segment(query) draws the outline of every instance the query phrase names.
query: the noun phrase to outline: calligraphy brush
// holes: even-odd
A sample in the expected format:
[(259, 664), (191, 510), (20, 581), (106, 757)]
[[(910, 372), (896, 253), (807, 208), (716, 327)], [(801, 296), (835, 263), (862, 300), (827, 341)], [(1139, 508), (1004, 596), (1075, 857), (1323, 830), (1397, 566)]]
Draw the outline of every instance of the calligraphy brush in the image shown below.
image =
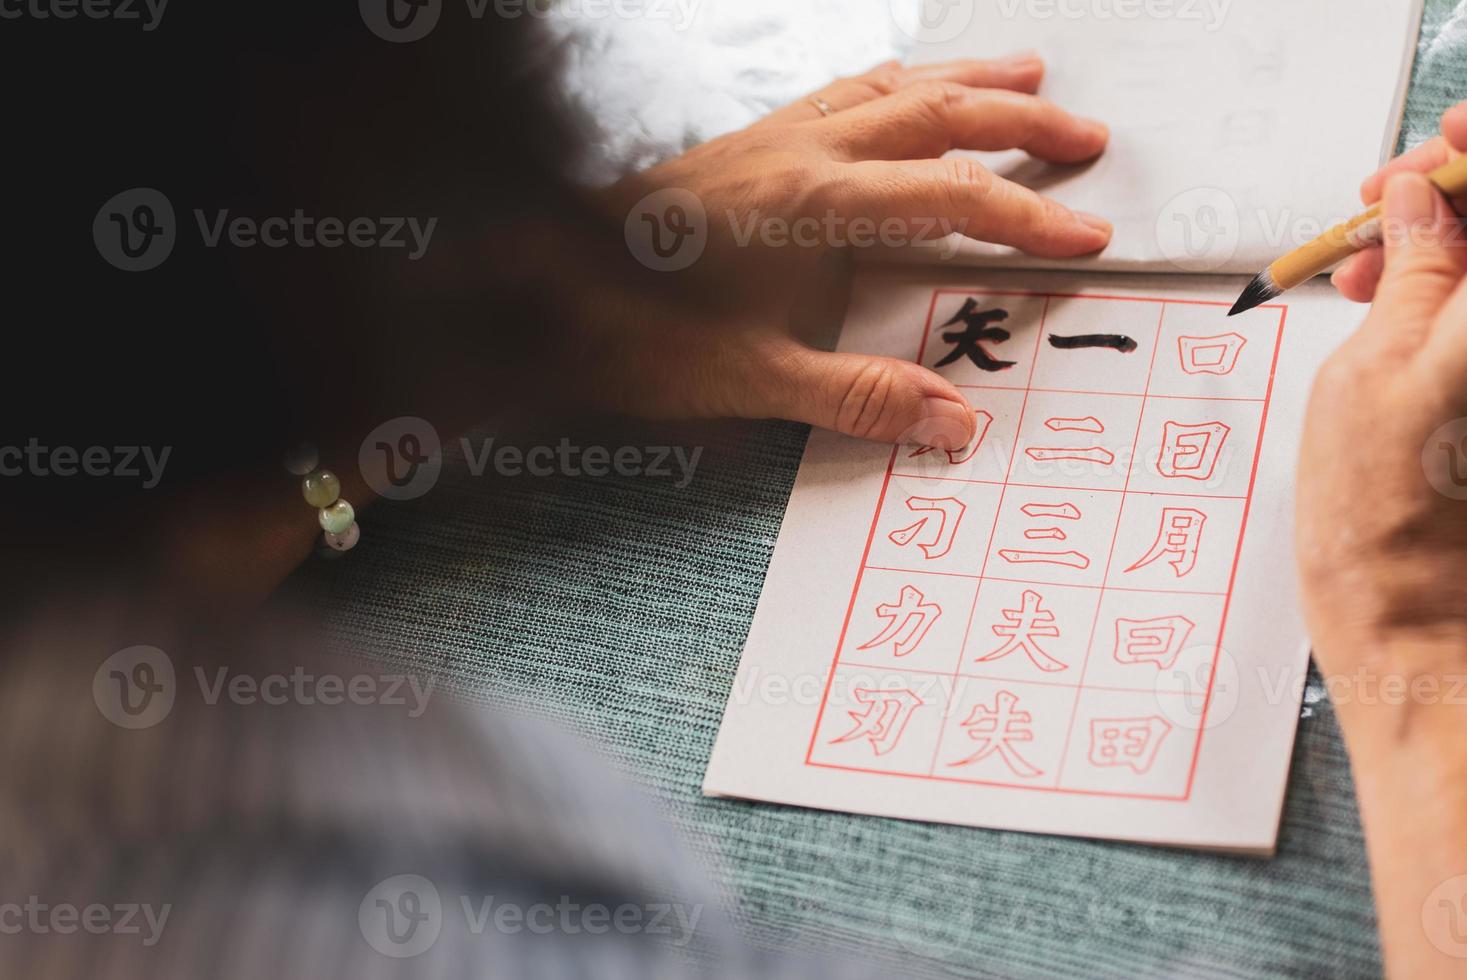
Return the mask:
[[(1229, 317), (1248, 311), (1317, 276), (1356, 253), (1381, 242), (1382, 205), (1378, 204), (1349, 221), (1331, 228), (1318, 238), (1274, 262), (1250, 282), (1230, 312)], [(1467, 195), (1467, 154), (1431, 172), (1428, 177), (1449, 199)]]

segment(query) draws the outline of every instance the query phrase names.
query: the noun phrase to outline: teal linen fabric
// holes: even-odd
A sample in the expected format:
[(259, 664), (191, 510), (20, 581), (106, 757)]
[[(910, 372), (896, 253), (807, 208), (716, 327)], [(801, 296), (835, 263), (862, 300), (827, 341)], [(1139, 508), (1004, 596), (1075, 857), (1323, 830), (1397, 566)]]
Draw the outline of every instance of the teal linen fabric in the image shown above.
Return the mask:
[[(704, 449), (694, 481), (682, 490), (665, 478), (474, 477), (454, 451), (435, 490), (417, 502), (373, 506), (361, 549), (341, 561), (310, 564), (286, 591), (324, 617), (328, 643), (353, 656), (436, 675), (442, 688), (493, 707), (553, 718), (580, 731), (657, 797), (718, 882), (746, 935), (761, 946), (850, 949), (899, 966), (907, 975), (941, 977), (1371, 977), (1381, 972), (1368, 875), (1349, 771), (1334, 712), (1315, 681), (1308, 688), (1277, 857), (1263, 860), (916, 823), (702, 798), (699, 785), (758, 597), (805, 438), (805, 429), (780, 422), (611, 431), (567, 428), (556, 433), (583, 445), (697, 445)], [(1433, 134), (1440, 111), (1467, 93), (1467, 1), (1430, 0), (1404, 133), (1408, 145)]]

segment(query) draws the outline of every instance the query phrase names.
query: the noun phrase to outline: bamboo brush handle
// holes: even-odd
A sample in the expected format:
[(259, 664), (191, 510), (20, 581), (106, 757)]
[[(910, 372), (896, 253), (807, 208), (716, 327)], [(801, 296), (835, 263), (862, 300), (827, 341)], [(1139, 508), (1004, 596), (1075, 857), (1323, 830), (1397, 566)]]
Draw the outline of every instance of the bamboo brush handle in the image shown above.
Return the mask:
[[(1320, 274), (1342, 261), (1382, 240), (1381, 225), (1382, 205), (1378, 204), (1349, 221), (1331, 228), (1318, 238), (1275, 262), (1268, 271), (1280, 290), (1291, 289)], [(1455, 198), (1467, 195), (1467, 154), (1432, 171), (1427, 177), (1448, 197)]]

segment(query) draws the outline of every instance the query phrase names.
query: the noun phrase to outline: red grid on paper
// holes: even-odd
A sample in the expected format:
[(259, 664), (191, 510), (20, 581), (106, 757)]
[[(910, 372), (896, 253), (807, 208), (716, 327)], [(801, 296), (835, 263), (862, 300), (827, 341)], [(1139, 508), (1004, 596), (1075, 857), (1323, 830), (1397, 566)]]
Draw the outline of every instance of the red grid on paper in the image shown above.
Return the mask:
[[(1217, 682), (1219, 666), (1230, 667), (1221, 647), (1250, 508), (1287, 308), (1269, 305), (1237, 324), (1222, 317), (1229, 304), (1161, 298), (994, 290), (935, 290), (915, 354), (927, 366), (962, 347), (971, 322), (1011, 333), (984, 332), (983, 356), (952, 358), (941, 370), (967, 395), (979, 422), (976, 445), (952, 453), (897, 447), (888, 464), (804, 763), (816, 767), (1038, 791), (1177, 801), (1189, 799), (1213, 695), (1237, 694)], [(1138, 342), (1134, 352), (1046, 343), (1048, 337), (1122, 334)], [(1007, 370), (983, 370), (982, 360), (1014, 362)]]

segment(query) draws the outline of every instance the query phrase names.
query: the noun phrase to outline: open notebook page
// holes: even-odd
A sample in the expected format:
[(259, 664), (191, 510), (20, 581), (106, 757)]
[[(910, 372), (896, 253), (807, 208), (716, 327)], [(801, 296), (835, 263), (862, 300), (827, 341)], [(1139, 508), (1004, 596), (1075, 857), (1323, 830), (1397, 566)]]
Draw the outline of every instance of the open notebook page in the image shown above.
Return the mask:
[[(1037, 49), (1049, 64), (1041, 94), (1074, 112), (1107, 121), (1113, 134), (1108, 153), (1088, 168), (1051, 167), (1014, 154), (977, 154), (995, 169), (1080, 210), (1101, 214), (1117, 224), (1112, 246), (1085, 265), (1094, 269), (1255, 273), (1282, 254), (1359, 211), (1358, 185), (1394, 148), (1421, 17), (1421, 0), (960, 0), (944, 5), (928, 0), (934, 20), (909, 59), (919, 63)], [(1018, 266), (1035, 264), (1010, 252), (965, 240), (956, 260)], [(904, 258), (932, 259), (930, 248)]]
[(871, 444), (817, 430), (810, 437), (705, 781), (705, 792), (802, 806), (997, 828), (1261, 852), (1274, 846), (1308, 654), (1306, 632), (1296, 607), (1291, 528), (1292, 477), (1310, 380), (1323, 359), (1358, 324), (1363, 312), (1316, 283), (1232, 320), (1225, 315), (1238, 290), (1236, 278), (883, 267), (859, 278), (839, 348), (916, 360), (948, 376), (968, 397), (978, 423), (975, 443), (955, 453)]

